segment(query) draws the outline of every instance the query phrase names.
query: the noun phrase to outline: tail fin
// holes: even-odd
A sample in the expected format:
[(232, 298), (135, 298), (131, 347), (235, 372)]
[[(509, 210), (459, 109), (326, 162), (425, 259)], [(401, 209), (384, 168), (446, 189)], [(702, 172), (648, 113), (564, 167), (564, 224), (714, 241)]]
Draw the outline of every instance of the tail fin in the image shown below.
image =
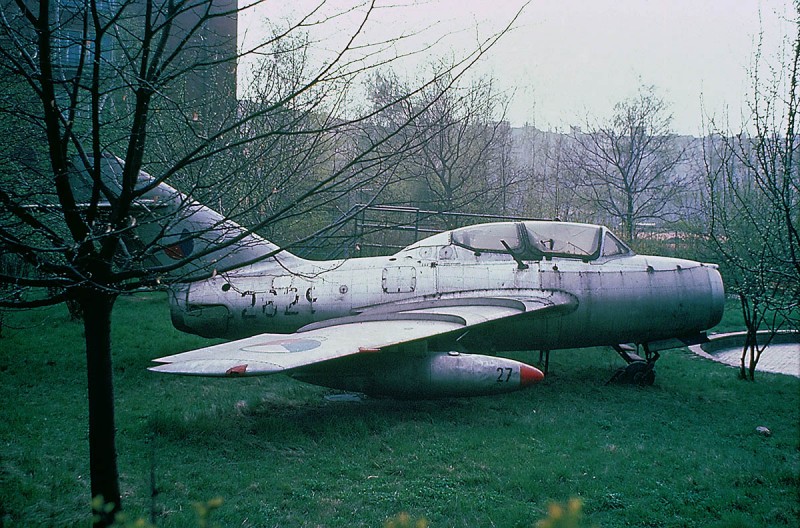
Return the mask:
[[(152, 187), (136, 200), (131, 211), (130, 229), (124, 238), (126, 246), (123, 250), (157, 269), (161, 268), (170, 279), (184, 281), (197, 280), (259, 262), (279, 259), (283, 265), (291, 266), (302, 260), (223, 216), (164, 183), (156, 183), (155, 179), (145, 172), (140, 172), (136, 188), (141, 189)], [(121, 176), (124, 165), (121, 159), (106, 154), (101, 161), (104, 183), (114, 192), (121, 191)], [(79, 173), (79, 187), (91, 187), (88, 175)]]

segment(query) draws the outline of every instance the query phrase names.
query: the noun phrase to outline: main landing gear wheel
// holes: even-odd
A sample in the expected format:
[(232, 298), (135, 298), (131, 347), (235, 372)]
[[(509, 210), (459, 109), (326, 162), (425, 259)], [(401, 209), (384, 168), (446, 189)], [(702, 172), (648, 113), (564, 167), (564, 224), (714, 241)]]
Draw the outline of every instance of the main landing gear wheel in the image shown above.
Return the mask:
[(633, 384), (640, 386), (650, 386), (654, 384), (656, 374), (654, 366), (659, 357), (658, 352), (651, 354), (646, 345), (644, 345), (645, 353), (647, 359), (642, 358), (630, 349), (620, 346), (613, 347), (628, 364), (618, 369), (607, 383)]

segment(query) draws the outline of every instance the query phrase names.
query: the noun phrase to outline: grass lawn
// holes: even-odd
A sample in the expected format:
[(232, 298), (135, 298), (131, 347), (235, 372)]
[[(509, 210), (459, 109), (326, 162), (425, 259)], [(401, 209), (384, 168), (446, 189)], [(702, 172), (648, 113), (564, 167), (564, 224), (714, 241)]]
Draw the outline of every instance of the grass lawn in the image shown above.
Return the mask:
[[(211, 343), (172, 329), (164, 296), (154, 294), (121, 299), (115, 307), (113, 336), (119, 461), (124, 507), (129, 516), (149, 519), (153, 508), (158, 526), (180, 527), (194, 524), (193, 503), (221, 496), (224, 502), (211, 518), (221, 526), (282, 527), (378, 527), (400, 511), (427, 519), (432, 527), (529, 527), (546, 515), (549, 502), (581, 498), (587, 520), (600, 527), (751, 527), (800, 525), (800, 379), (782, 375), (758, 374), (756, 383), (738, 381), (736, 369), (698, 358), (685, 349), (663, 353), (654, 387), (605, 386), (605, 382), (622, 362), (611, 350), (602, 349), (556, 351), (551, 355), (551, 375), (532, 389), (503, 396), (414, 402), (373, 399), (355, 402), (325, 400), (333, 391), (302, 384), (281, 376), (244, 379), (205, 379), (160, 375), (146, 371), (151, 359)], [(7, 314), (0, 345), (0, 526), (87, 526), (89, 497), (85, 364), (81, 325), (69, 322), (65, 307)], [(727, 331), (736, 327), (735, 306), (723, 323)], [(758, 426), (767, 426), (773, 434), (766, 438), (755, 431)], [(515, 356), (534, 363), (538, 352)], [(151, 469), (158, 493), (151, 499)]]

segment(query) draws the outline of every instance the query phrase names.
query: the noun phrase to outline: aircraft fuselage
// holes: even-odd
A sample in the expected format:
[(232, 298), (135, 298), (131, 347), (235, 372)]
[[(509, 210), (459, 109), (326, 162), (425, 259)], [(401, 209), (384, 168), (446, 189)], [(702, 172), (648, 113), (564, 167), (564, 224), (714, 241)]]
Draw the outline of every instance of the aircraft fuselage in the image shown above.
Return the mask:
[(469, 350), (497, 351), (510, 350), (546, 350), (626, 343), (645, 343), (696, 334), (714, 326), (721, 318), (724, 301), (723, 285), (716, 266), (688, 260), (632, 254), (604, 228), (593, 226), (598, 232), (595, 252), (561, 250), (547, 255), (547, 244), (553, 250), (553, 237), (545, 241), (545, 254), (530, 249), (531, 242), (520, 243), (518, 251), (504, 243), (499, 250), (493, 242), (489, 249), (467, 246), (469, 227), (459, 236), (443, 233), (417, 243), (391, 256), (317, 262), (296, 259), (281, 266), (272, 260), (173, 289), (171, 303), (173, 322), (177, 328), (204, 336), (232, 339), (268, 332), (289, 333), (315, 322), (355, 315), (368, 308), (391, 303), (406, 302), (481, 294), (498, 297), (555, 292), (575, 298), (570, 309), (555, 316), (501, 322), (483, 331), (467, 332), (458, 343)]

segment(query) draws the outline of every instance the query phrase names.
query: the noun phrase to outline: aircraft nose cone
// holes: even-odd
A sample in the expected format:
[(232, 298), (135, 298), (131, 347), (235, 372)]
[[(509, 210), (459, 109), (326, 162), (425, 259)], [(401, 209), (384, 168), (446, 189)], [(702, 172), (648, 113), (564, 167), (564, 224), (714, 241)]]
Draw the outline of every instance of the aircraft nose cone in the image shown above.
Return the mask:
[(538, 369), (534, 367), (525, 364), (520, 365), (520, 387), (526, 387), (532, 385), (544, 379), (544, 374)]

